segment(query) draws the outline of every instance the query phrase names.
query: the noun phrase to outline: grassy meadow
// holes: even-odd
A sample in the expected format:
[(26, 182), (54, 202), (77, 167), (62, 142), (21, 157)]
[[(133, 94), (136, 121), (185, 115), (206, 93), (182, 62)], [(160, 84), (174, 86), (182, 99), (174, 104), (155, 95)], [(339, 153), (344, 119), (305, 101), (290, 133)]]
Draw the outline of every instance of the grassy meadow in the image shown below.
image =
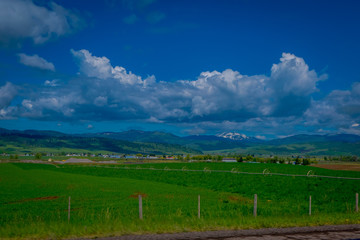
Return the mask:
[[(261, 173), (266, 169), (273, 173), (281, 173), (306, 175), (310, 170), (317, 175), (351, 177), (360, 178), (360, 172), (338, 171), (316, 168), (308, 166), (298, 166), (278, 164), (224, 163), (168, 163), (129, 165), (58, 165), (15, 163), (2, 163), (0, 167), (0, 238), (64, 238), (86, 236), (108, 236), (130, 234), (194, 231), (225, 229), (241, 229), (271, 227), (306, 226), (332, 224), (360, 223), (360, 214), (355, 212), (355, 193), (360, 191), (360, 180), (336, 179), (326, 178), (267, 175), (254, 175), (213, 171), (219, 170)], [(138, 218), (138, 194), (143, 195), (143, 221)], [(258, 194), (258, 217), (253, 217), (253, 195)], [(198, 196), (201, 195), (201, 219), (197, 218)], [(312, 216), (308, 215), (309, 194), (312, 196)], [(68, 199), (71, 195), (71, 217), (68, 223)], [(203, 170), (207, 171), (173, 171), (174, 169)]]

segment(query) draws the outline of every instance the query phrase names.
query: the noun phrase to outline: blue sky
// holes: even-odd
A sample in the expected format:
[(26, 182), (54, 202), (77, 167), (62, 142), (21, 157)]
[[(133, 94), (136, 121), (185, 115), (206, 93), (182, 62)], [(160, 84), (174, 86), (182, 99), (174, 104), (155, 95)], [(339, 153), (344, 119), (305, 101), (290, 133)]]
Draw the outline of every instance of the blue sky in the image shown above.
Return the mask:
[(200, 134), (214, 134), (226, 131), (234, 131), (261, 138), (270, 138), (305, 133), (313, 134), (342, 133), (360, 134), (360, 44), (360, 1), (300, 1), (296, 0), (278, 1), (213, 1), (109, 0), (103, 1), (71, 0), (0, 0), (0, 127), (12, 129), (45, 129), (71, 133), (113, 131), (122, 131), (130, 129), (161, 130), (179, 135)]

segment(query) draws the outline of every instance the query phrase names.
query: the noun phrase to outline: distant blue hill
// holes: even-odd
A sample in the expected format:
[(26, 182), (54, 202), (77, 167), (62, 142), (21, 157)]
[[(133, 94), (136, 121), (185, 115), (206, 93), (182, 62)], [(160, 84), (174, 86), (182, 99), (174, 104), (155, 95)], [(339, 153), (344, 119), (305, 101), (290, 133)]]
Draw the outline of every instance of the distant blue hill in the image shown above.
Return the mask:
[[(52, 131), (24, 130), (26, 131), (10, 130), (0, 128), (0, 140), (4, 142), (10, 139), (15, 143), (17, 141), (28, 142), (32, 139), (42, 139), (47, 142), (47, 147), (51, 147), (51, 143), (64, 145), (64, 141), (69, 144), (65, 147), (77, 148), (84, 147), (87, 138), (95, 139), (100, 148), (110, 150), (131, 149), (127, 152), (139, 152), (143, 151), (145, 145), (148, 150), (151, 146), (156, 146), (160, 148), (153, 150), (157, 153), (197, 153), (208, 152), (252, 154), (275, 155), (360, 155), (360, 136), (348, 134), (310, 135), (303, 134), (270, 140), (266, 141), (236, 133), (224, 133), (217, 135), (194, 135), (182, 137), (169, 133), (158, 131), (150, 131), (132, 130), (120, 132), (110, 132), (79, 134), (65, 134), (60, 132)], [(96, 146), (89, 146), (88, 147), (93, 148)], [(64, 140), (62, 143), (59, 139)], [(112, 140), (110, 143), (107, 139)]]

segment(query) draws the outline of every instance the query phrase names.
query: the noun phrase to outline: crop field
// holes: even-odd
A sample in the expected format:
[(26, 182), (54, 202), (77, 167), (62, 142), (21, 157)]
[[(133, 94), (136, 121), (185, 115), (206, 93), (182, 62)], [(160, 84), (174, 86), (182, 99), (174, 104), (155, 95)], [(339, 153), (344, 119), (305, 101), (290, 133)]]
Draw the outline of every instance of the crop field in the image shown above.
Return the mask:
[[(312, 167), (276, 164), (226, 163), (162, 163), (130, 165), (62, 165), (14, 163), (2, 163), (0, 167), (0, 238), (62, 238), (90, 236), (107, 236), (131, 234), (234, 229), (241, 229), (271, 227), (306, 226), (332, 224), (360, 224), (360, 214), (355, 211), (355, 194), (360, 192), (360, 172), (331, 170)], [(142, 195), (143, 203), (143, 219), (139, 220), (138, 195)], [(253, 216), (254, 193), (258, 195), (257, 216)], [(68, 199), (71, 195), (71, 216), (68, 222)], [(198, 194), (201, 199), (201, 217), (198, 219)], [(312, 213), (309, 217), (309, 198), (310, 194), (312, 198)], [(316, 175), (339, 177), (343, 178), (316, 177)], [(278, 175), (274, 173), (289, 175)]]

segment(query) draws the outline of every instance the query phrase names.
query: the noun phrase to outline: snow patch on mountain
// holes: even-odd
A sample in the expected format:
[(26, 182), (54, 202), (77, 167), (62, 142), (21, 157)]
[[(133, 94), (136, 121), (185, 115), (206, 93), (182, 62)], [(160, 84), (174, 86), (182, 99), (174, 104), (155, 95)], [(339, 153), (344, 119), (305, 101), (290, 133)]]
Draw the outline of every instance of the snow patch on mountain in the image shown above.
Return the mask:
[(218, 134), (215, 136), (225, 138), (233, 140), (241, 141), (242, 140), (247, 140), (251, 138), (249, 137), (244, 134), (239, 133), (235, 132), (223, 132), (225, 133)]

